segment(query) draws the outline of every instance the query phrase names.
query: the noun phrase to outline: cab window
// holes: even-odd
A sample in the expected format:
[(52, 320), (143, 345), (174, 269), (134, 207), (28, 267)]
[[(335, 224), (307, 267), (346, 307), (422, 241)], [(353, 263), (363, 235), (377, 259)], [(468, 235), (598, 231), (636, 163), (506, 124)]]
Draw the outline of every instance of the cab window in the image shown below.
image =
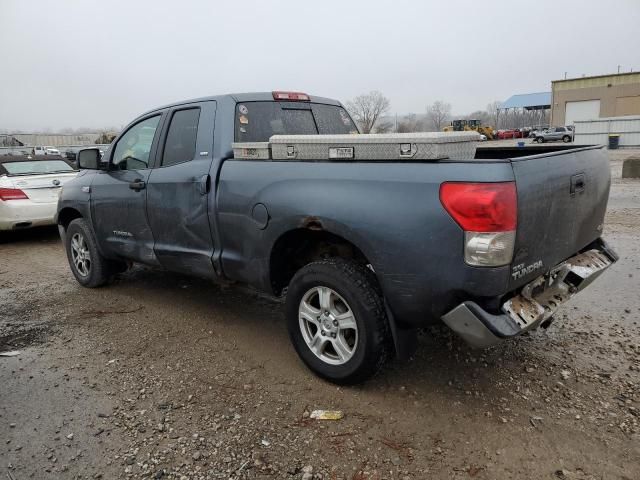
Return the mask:
[(200, 113), (200, 108), (194, 108), (177, 111), (173, 114), (166, 138), (162, 159), (161, 166), (168, 166), (193, 160), (195, 155), (196, 149), (197, 132)]
[(344, 109), (338, 106), (313, 103), (287, 102), (246, 102), (236, 105), (236, 112), (235, 138), (237, 142), (267, 142), (272, 135), (325, 134), (335, 134), (358, 133), (357, 129), (350, 117)]
[(113, 156), (112, 163), (115, 169), (124, 170), (131, 170), (144, 169), (148, 168), (150, 151), (160, 118), (160, 114), (146, 119), (131, 127), (117, 142)]

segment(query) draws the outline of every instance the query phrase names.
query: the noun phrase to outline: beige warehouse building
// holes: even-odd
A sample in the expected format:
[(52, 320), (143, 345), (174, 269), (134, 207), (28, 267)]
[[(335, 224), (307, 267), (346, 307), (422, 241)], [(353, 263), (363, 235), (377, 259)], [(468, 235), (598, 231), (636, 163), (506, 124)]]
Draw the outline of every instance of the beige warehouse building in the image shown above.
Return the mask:
[(551, 116), (551, 125), (573, 125), (575, 121), (586, 120), (592, 120), (600, 118), (640, 115), (640, 72), (632, 72), (552, 81)]

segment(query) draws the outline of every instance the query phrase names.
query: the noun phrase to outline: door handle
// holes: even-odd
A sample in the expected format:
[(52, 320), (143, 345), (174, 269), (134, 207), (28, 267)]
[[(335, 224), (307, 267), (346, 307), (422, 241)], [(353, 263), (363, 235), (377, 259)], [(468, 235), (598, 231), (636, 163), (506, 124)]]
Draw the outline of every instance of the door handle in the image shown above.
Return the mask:
[(201, 195), (205, 195), (209, 193), (210, 187), (210, 177), (208, 174), (201, 177), (198, 183), (198, 188)]
[(139, 179), (140, 180), (136, 180), (129, 183), (129, 188), (136, 191), (139, 191), (146, 188), (146, 184), (143, 180)]
[(585, 176), (582, 172), (581, 174), (576, 174), (571, 177), (570, 190), (570, 194), (573, 195), (581, 192), (585, 190)]

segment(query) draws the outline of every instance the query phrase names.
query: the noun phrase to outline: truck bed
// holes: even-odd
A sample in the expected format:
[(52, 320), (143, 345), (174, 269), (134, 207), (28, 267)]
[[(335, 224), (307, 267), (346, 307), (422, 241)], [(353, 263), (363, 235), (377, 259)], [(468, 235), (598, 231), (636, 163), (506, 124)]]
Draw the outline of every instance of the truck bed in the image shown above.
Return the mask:
[[(604, 152), (597, 146), (573, 148), (559, 145), (550, 147), (478, 147), (475, 159), (459, 160), (362, 162), (354, 161), (300, 161), (226, 160), (221, 167), (218, 200), (223, 269), (228, 276), (251, 283), (262, 289), (272, 288), (269, 277), (269, 252), (280, 236), (291, 230), (309, 228), (337, 235), (358, 246), (370, 261), (387, 296), (391, 308), (398, 317), (409, 323), (420, 324), (428, 317), (435, 320), (462, 300), (472, 298), (490, 310), (508, 295), (598, 239), (601, 235), (610, 179), (608, 161)], [(463, 235), (461, 229), (443, 208), (438, 196), (442, 182), (516, 182), (518, 221), (513, 263), (504, 267), (484, 268), (466, 265), (463, 258)], [(261, 205), (268, 225), (257, 228), (254, 205)], [(572, 181), (579, 191), (571, 193)]]

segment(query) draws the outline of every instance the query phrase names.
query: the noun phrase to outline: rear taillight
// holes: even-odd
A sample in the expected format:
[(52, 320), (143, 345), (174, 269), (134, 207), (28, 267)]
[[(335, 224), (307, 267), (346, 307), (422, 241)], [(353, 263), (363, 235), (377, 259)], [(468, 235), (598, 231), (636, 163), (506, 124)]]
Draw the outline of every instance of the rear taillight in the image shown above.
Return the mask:
[(28, 197), (21, 189), (0, 188), (0, 200), (4, 201), (15, 200), (19, 200), (28, 199)]
[(272, 92), (274, 100), (297, 101), (310, 101), (309, 95), (299, 92), (292, 92), (276, 91)]
[(517, 198), (515, 182), (485, 183), (468, 183), (448, 182), (442, 184), (440, 188), (440, 200), (445, 209), (464, 231), (465, 245), (465, 263), (476, 266), (500, 266), (509, 264), (512, 260), (517, 222)]

